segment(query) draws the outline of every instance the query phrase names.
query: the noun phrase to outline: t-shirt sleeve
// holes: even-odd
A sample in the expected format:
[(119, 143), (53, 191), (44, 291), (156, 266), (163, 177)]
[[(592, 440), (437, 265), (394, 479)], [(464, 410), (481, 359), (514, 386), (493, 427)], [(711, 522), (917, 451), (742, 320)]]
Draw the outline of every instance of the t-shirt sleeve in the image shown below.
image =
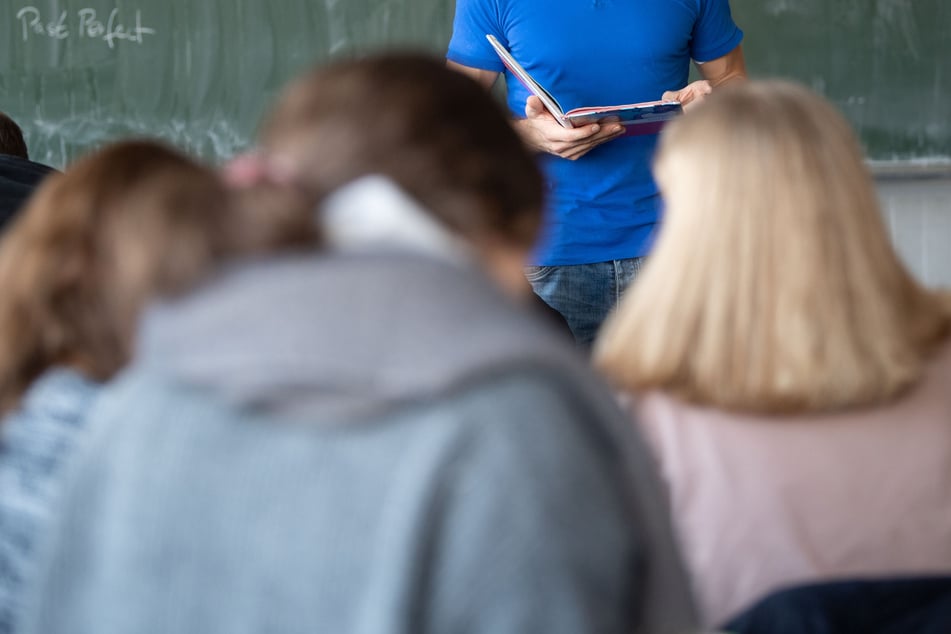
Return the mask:
[(701, 63), (713, 60), (723, 56), (735, 49), (743, 39), (743, 33), (737, 26), (733, 20), (728, 0), (699, 0), (700, 12), (693, 31), (690, 50), (691, 58)]
[(508, 46), (503, 30), (500, 17), (500, 9), (496, 0), (457, 0), (452, 34), (447, 53), (447, 59), (467, 67), (500, 72), (504, 71), (504, 66), (486, 39), (486, 34), (493, 34), (503, 45)]

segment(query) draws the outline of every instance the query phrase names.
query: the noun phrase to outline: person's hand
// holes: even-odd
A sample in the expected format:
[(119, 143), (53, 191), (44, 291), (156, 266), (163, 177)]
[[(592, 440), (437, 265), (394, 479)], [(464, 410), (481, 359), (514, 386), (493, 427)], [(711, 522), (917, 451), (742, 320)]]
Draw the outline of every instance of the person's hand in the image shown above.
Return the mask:
[(706, 80), (700, 80), (691, 83), (679, 91), (667, 91), (663, 93), (662, 100), (679, 101), (686, 111), (702, 101), (705, 97), (711, 93), (712, 89), (710, 82)]
[(532, 150), (546, 152), (570, 160), (576, 160), (598, 145), (622, 135), (624, 130), (623, 125), (616, 123), (590, 124), (576, 128), (563, 128), (537, 96), (531, 96), (526, 100), (525, 119), (518, 120), (513, 124), (523, 140)]

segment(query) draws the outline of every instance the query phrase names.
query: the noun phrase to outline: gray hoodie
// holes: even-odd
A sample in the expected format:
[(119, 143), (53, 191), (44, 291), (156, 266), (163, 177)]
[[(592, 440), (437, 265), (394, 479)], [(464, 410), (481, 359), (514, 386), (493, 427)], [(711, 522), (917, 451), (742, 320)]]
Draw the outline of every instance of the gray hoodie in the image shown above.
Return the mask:
[(190, 296), (152, 310), (143, 326), (136, 363), (101, 394), (89, 421), (91, 430), (74, 466), (24, 624), (29, 633), (109, 634), (311, 632), (374, 634), (693, 632), (693, 607), (668, 525), (666, 504), (647, 452), (606, 391), (565, 342), (508, 301), (476, 270), (423, 255), (382, 251), (375, 254), (335, 254), (256, 262), (231, 270)]

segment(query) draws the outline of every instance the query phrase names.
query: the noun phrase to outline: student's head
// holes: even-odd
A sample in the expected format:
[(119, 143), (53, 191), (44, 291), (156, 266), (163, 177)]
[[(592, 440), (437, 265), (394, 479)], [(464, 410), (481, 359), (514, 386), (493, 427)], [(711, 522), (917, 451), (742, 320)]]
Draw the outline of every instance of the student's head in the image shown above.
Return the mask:
[(499, 246), (525, 252), (534, 243), (541, 220), (542, 179), (533, 159), (511, 127), (503, 110), (477, 82), (447, 68), (444, 61), (418, 54), (386, 54), (358, 60), (338, 62), (319, 68), (292, 84), (281, 97), (263, 127), (260, 140), (263, 151), (294, 169), (305, 186), (324, 194), (367, 174), (380, 174), (395, 182), (449, 229), (477, 246)]
[(266, 219), (232, 212), (227, 195), (215, 173), (173, 150), (147, 140), (118, 143), (79, 160), (63, 174), (48, 178), (0, 242), (0, 408), (10, 408), (34, 378), (53, 365), (70, 365), (97, 381), (110, 378), (127, 359), (134, 325), (143, 303), (152, 295), (175, 293), (186, 289), (223, 257), (262, 246), (247, 237), (255, 233), (276, 236)]
[(801, 86), (782, 82), (752, 82), (722, 90), (664, 131), (654, 169), (666, 203), (663, 228), (645, 271), (605, 329), (595, 351), (598, 364), (622, 386), (631, 389), (665, 389), (693, 402), (731, 409), (779, 413), (828, 410), (873, 403), (895, 395), (918, 378), (924, 358), (945, 338), (949, 328), (947, 302), (917, 285), (897, 258), (883, 225), (874, 188), (855, 137), (846, 121), (829, 103)]
[(10, 155), (25, 159), (28, 159), (28, 152), (21, 128), (8, 116), (0, 111), (0, 154)]

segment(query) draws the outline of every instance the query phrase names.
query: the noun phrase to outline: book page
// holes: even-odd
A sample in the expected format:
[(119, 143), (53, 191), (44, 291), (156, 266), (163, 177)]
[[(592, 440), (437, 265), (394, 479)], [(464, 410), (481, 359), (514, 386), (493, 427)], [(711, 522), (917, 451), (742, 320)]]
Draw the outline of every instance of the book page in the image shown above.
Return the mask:
[(524, 69), (493, 35), (487, 33), (486, 37), (508, 70), (519, 79), (524, 86), (533, 94), (539, 98), (559, 123), (566, 128), (575, 127), (566, 117), (562, 108), (555, 98)]

